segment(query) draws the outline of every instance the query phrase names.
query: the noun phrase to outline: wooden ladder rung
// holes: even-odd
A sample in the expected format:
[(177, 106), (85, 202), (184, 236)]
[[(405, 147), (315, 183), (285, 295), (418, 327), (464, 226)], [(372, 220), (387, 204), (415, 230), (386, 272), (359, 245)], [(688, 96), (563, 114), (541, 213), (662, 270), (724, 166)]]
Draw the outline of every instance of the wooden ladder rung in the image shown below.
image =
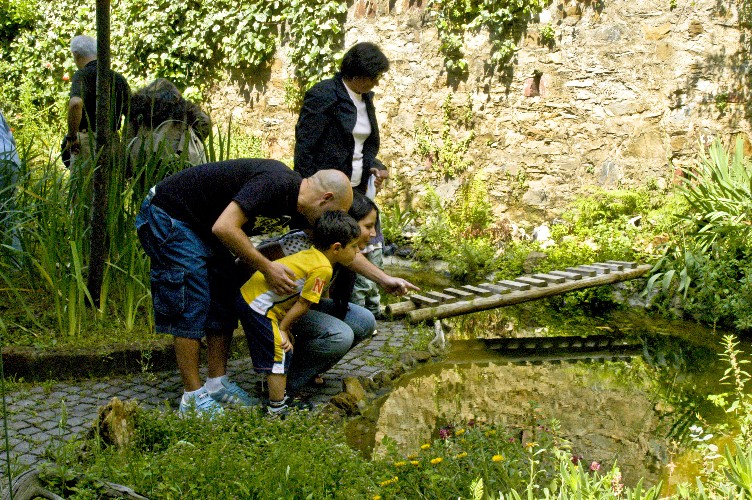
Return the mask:
[(527, 276), (522, 276), (515, 279), (515, 281), (529, 284), (532, 286), (540, 287), (544, 287), (548, 285), (548, 281), (541, 279), (536, 278)]
[(577, 280), (582, 279), (583, 275), (582, 273), (565, 271), (554, 270), (549, 272), (549, 274), (562, 277), (566, 279)]
[(461, 299), (471, 299), (474, 295), (472, 292), (455, 288), (445, 288), (444, 293), (450, 294), (455, 296)]
[(613, 271), (622, 271), (624, 268), (624, 266), (620, 264), (604, 262), (602, 263), (594, 263), (593, 265), (597, 267), (603, 267), (608, 268)]
[(531, 276), (534, 278), (544, 280), (550, 283), (558, 284), (562, 283), (566, 280), (564, 277), (552, 274), (546, 273), (539, 273)]
[(424, 306), (429, 306), (436, 305), (440, 302), (437, 300), (432, 298), (417, 294), (413, 294), (409, 296), (409, 299), (419, 307)]
[(592, 277), (598, 274), (606, 274), (610, 273), (610, 269), (606, 268), (589, 265), (582, 265), (572, 268), (566, 268), (567, 271), (576, 272), (586, 272), (588, 276)]
[(481, 283), (477, 286), (491, 290), (493, 293), (501, 295), (502, 294), (510, 293), (509, 289), (503, 286), (497, 284), (491, 283)]
[(607, 260), (606, 263), (610, 263), (622, 265), (624, 268), (629, 269), (634, 269), (638, 266), (636, 262), (623, 261), (611, 260)]
[(437, 300), (440, 302), (445, 302), (457, 299), (455, 296), (446, 294), (441, 292), (433, 291), (427, 291), (423, 294)]
[(520, 291), (525, 291), (530, 289), (530, 284), (516, 281), (508, 280), (500, 280), (497, 284), (513, 290)]
[(486, 296), (494, 294), (491, 290), (471, 285), (465, 285), (460, 288), (462, 289), (477, 295), (484, 296)]

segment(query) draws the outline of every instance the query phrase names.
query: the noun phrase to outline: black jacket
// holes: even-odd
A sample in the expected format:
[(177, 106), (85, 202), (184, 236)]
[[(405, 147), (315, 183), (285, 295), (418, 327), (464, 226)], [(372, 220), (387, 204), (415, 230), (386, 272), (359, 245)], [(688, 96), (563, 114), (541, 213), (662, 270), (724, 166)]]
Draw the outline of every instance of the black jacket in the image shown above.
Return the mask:
[[(343, 172), (352, 179), (352, 161), (355, 145), (352, 133), (357, 117), (357, 111), (343, 83), (342, 76), (338, 73), (335, 77), (321, 81), (306, 92), (296, 127), (296, 138), (294, 162), (294, 169), (304, 177), (309, 177), (320, 170), (335, 169)], [(357, 188), (365, 192), (371, 168), (385, 169), (376, 159), (379, 148), (379, 134), (373, 102), (373, 92), (363, 95), (371, 127), (371, 133), (363, 145), (363, 174), (361, 182)]]

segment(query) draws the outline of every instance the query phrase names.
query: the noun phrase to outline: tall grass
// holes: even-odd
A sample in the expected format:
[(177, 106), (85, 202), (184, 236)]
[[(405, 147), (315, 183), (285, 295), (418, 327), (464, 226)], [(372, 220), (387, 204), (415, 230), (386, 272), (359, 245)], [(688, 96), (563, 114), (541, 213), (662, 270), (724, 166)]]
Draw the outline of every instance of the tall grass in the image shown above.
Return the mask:
[[(166, 176), (187, 166), (185, 155), (164, 159), (157, 154), (142, 157), (126, 176), (126, 145), (117, 140), (113, 146), (112, 163), (107, 173), (108, 181), (106, 220), (108, 250), (99, 301), (89, 296), (86, 279), (89, 266), (91, 227), (91, 194), (92, 168), (67, 170), (63, 167), (55, 148), (45, 154), (31, 153), (40, 149), (38, 143), (20, 149), (22, 164), (13, 183), (2, 192), (3, 233), (0, 260), (0, 307), (8, 311), (6, 325), (10, 343), (49, 345), (79, 339), (83, 336), (107, 332), (106, 337), (116, 331), (122, 333), (137, 331), (148, 334), (153, 331), (149, 281), (149, 262), (138, 240), (134, 227), (135, 217), (148, 190)], [(228, 159), (231, 153), (229, 124), (226, 132), (218, 131), (208, 141), (207, 150), (212, 160)], [(90, 308), (91, 303), (99, 303), (98, 308)]]

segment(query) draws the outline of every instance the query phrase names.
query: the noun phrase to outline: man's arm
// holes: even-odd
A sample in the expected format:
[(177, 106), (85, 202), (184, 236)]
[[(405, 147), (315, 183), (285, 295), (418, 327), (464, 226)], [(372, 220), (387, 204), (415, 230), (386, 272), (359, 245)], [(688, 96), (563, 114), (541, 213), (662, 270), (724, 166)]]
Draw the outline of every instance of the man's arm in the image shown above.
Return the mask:
[(233, 200), (215, 222), (212, 228), (212, 233), (237, 257), (246, 264), (261, 272), (274, 292), (283, 295), (295, 292), (294, 273), (285, 265), (271, 261), (262, 255), (252, 244), (242, 228), (248, 219), (239, 204)]
[(363, 254), (358, 253), (349, 268), (354, 271), (375, 282), (389, 293), (397, 295), (403, 295), (411, 290), (416, 291), (420, 289), (408, 281), (401, 278), (390, 276), (377, 266), (367, 260)]
[(66, 136), (67, 142), (73, 153), (78, 153), (80, 148), (78, 145), (78, 134), (83, 114), (83, 101), (79, 96), (70, 97), (68, 108), (68, 114), (67, 118), (68, 126), (68, 132)]

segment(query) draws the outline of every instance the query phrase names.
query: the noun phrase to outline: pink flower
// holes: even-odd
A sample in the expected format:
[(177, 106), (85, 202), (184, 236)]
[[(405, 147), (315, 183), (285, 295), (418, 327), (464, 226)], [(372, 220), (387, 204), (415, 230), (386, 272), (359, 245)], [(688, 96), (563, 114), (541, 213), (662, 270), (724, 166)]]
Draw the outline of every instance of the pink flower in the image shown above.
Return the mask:
[(441, 428), (439, 431), (439, 435), (441, 439), (446, 439), (450, 437), (451, 435), (451, 429), (449, 428)]
[(68, 73), (67, 72), (63, 74), (62, 79), (62, 80), (66, 82), (70, 80), (70, 77)]
[(593, 461), (590, 465), (590, 471), (596, 471), (600, 470), (601, 466), (597, 461)]
[(50, 69), (52, 66), (53, 65), (49, 62), (46, 62), (44, 65), (45, 68)]

